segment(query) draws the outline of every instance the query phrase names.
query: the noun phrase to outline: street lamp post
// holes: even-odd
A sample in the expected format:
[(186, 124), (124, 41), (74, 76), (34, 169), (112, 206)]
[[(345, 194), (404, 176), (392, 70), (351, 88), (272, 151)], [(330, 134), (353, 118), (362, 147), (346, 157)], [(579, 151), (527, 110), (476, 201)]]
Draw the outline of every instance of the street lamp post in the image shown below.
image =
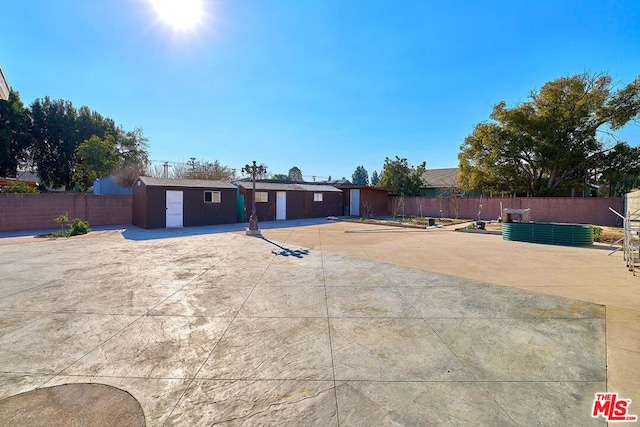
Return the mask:
[(265, 173), (267, 168), (262, 165), (257, 165), (255, 159), (252, 165), (247, 164), (242, 168), (242, 172), (251, 175), (252, 179), (253, 186), (252, 197), (252, 212), (250, 216), (249, 223), (249, 228), (246, 232), (247, 235), (254, 236), (260, 236), (260, 231), (258, 227), (258, 219), (256, 213), (256, 190), (255, 186), (256, 182), (256, 177)]

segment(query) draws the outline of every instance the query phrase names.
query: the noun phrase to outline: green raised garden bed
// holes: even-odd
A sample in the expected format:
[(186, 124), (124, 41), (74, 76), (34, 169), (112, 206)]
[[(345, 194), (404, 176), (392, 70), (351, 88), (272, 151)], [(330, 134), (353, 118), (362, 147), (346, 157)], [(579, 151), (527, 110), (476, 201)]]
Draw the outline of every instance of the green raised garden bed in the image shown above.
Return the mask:
[(562, 224), (544, 223), (503, 223), (502, 228), (502, 232), (503, 240), (559, 245), (572, 246), (589, 246), (593, 244), (593, 233), (591, 225)]

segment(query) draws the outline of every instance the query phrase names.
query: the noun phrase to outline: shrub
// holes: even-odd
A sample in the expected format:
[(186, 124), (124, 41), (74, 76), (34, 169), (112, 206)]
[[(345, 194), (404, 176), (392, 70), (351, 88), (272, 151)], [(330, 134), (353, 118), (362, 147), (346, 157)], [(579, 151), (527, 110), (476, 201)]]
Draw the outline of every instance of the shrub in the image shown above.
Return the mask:
[(592, 225), (593, 238), (594, 242), (599, 242), (603, 231), (603, 228), (598, 226)]
[[(78, 218), (74, 218), (73, 220), (69, 221), (69, 217), (68, 212), (66, 212), (53, 219), (61, 225), (61, 231), (42, 236), (43, 237), (68, 237), (78, 235), (87, 234), (90, 230), (89, 223)], [(65, 226), (69, 226), (69, 230), (66, 231), (64, 230)]]
[(14, 183), (2, 187), (2, 193), (37, 193), (39, 192), (36, 188), (32, 187), (27, 184), (22, 182)]
[(72, 236), (86, 234), (90, 231), (89, 224), (89, 223), (76, 218), (71, 221), (71, 222), (69, 226), (70, 227), (69, 232), (69, 236)]

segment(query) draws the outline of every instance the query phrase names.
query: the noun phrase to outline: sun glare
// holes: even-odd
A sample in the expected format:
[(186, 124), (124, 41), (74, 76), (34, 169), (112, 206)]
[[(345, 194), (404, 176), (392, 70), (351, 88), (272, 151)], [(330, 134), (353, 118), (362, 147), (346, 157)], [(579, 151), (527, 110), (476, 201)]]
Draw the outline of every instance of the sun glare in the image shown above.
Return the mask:
[(149, 0), (159, 17), (163, 22), (177, 30), (190, 30), (195, 28), (202, 22), (204, 14), (203, 0)]

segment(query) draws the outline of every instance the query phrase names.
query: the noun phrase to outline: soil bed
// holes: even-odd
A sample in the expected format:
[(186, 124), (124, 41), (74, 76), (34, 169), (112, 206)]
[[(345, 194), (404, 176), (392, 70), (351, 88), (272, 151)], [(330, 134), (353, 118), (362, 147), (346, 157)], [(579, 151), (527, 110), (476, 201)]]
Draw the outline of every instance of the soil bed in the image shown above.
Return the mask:
[[(340, 218), (341, 221), (368, 224), (391, 226), (410, 228), (424, 229), (429, 228), (429, 217), (407, 217), (403, 218), (399, 217), (393, 218), (394, 217), (372, 218), (350, 218)], [(434, 218), (436, 226), (447, 226), (467, 223), (474, 220), (464, 219)]]
[[(429, 228), (429, 217), (395, 217), (366, 218), (344, 217), (338, 219), (341, 221), (368, 224), (421, 229)], [(613, 244), (623, 237), (623, 229), (619, 227), (599, 226), (602, 230), (599, 237), (593, 242), (609, 244)], [(494, 222), (485, 222), (485, 229), (478, 229), (473, 227), (457, 228), (456, 231), (484, 234), (501, 234), (502, 230), (502, 223)], [(436, 226), (449, 226), (461, 224), (474, 223), (474, 219), (434, 218)]]

